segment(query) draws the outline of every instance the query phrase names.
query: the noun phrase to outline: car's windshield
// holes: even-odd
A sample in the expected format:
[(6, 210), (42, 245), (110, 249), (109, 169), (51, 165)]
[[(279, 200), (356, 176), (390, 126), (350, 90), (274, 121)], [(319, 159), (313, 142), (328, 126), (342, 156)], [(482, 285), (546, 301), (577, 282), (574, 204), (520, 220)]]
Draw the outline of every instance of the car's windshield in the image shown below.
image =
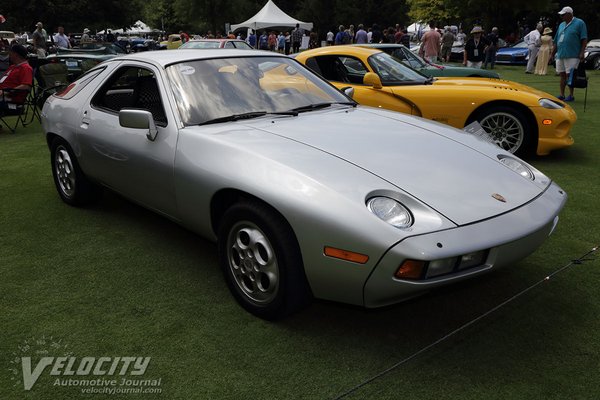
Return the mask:
[(284, 113), (291, 110), (309, 111), (318, 108), (311, 108), (312, 104), (335, 103), (348, 103), (350, 99), (292, 59), (280, 56), (271, 57), (240, 57), (187, 61), (168, 66), (167, 73), (172, 85), (175, 97), (183, 122), (187, 125), (195, 125), (236, 115), (244, 115), (258, 116), (265, 113)]
[(368, 61), (371, 67), (379, 76), (383, 85), (392, 85), (405, 84), (424, 83), (429, 81), (429, 78), (410, 68), (395, 59), (386, 53), (381, 52), (373, 55), (368, 58)]
[(216, 41), (191, 41), (182, 45), (181, 48), (208, 49), (213, 48), (219, 48), (220, 46), (220, 42)]

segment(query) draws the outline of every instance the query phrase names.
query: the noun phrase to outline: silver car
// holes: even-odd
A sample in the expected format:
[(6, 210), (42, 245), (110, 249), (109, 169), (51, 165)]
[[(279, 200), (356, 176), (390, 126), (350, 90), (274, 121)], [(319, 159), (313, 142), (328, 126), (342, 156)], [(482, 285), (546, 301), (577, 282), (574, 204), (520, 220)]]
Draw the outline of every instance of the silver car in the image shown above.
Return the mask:
[(218, 243), (220, 264), (233, 296), (249, 312), (266, 319), (276, 319), (300, 309), (314, 297), (370, 307), (382, 306), (519, 261), (540, 246), (555, 227), (567, 197), (561, 188), (534, 167), (474, 135), (413, 116), (361, 106), (292, 59), (269, 52), (233, 50), (193, 50), (172, 52), (147, 52), (115, 58), (100, 64), (63, 91), (47, 100), (42, 112), (44, 130), (51, 153), (52, 170), (58, 194), (68, 205), (81, 206), (97, 200), (102, 188), (108, 188)]

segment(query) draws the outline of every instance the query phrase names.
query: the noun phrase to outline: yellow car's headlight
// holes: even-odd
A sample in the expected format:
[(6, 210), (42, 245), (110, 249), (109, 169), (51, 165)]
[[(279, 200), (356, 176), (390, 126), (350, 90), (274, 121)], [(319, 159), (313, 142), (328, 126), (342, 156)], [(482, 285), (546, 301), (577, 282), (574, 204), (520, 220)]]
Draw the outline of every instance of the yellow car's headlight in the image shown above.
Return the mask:
[(560, 109), (564, 108), (564, 105), (550, 99), (544, 98), (542, 98), (538, 100), (539, 105), (545, 108), (550, 109)]

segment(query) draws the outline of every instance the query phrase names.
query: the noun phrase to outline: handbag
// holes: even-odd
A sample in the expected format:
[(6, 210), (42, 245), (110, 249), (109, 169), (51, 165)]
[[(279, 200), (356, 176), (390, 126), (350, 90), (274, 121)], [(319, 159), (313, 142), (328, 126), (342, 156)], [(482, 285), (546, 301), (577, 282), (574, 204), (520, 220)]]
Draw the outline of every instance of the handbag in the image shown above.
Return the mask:
[(576, 88), (587, 88), (588, 80), (585, 69), (585, 65), (581, 61), (576, 69), (572, 69), (569, 75), (568, 81), (567, 83), (569, 87)]

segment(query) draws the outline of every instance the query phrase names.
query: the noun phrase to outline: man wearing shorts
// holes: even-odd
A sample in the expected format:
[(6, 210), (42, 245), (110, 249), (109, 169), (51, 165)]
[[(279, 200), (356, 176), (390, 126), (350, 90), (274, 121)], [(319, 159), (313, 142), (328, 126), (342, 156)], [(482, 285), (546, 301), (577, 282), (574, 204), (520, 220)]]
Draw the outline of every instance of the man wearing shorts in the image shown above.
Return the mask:
[(584, 21), (573, 16), (573, 8), (566, 6), (558, 13), (562, 18), (563, 22), (559, 26), (554, 39), (553, 54), (556, 60), (556, 70), (560, 77), (560, 92), (559, 99), (567, 101), (574, 101), (574, 90), (573, 86), (569, 86), (569, 95), (565, 98), (565, 89), (567, 85), (567, 76), (578, 67), (580, 61), (583, 61), (585, 48), (587, 43), (587, 29)]

